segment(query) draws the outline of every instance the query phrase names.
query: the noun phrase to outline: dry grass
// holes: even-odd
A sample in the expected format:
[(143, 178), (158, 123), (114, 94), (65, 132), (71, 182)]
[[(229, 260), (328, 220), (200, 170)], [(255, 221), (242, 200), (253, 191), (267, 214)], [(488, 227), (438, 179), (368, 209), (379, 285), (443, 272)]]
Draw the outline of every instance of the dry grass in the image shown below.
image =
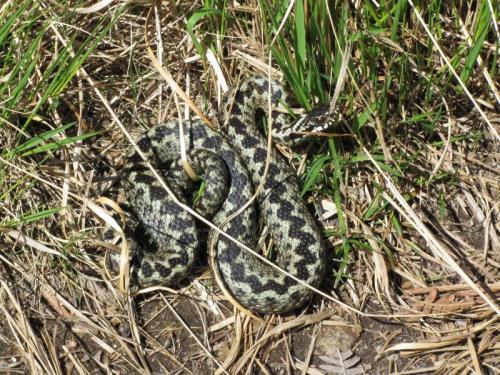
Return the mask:
[[(400, 39), (368, 22), (370, 7), (384, 14), (373, 2), (332, 2), (331, 22), (324, 32), (336, 52), (335, 66), (318, 73), (335, 109), (338, 125), (329, 139), (318, 137), (300, 150), (283, 149), (308, 187), (306, 197), (320, 214), (333, 265), (323, 287), (307, 307), (286, 316), (252, 317), (235, 309), (214, 282), (203, 259), (186, 282), (175, 288), (154, 287), (131, 296), (124, 293), (128, 280), (125, 267), (120, 281), (105, 267), (106, 252), (120, 247), (100, 239), (107, 223), (113, 223), (99, 197), (117, 201), (119, 173), (131, 141), (145, 129), (171, 119), (206, 115), (206, 122), (215, 123), (215, 112), (226, 83), (236, 83), (241, 76), (270, 74), (277, 78), (291, 78), (290, 72), (269, 61), (269, 45), (262, 7), (255, 0), (243, 5), (233, 2), (216, 16), (195, 24), (191, 32), (185, 21), (204, 4), (98, 2), (91, 8), (78, 8), (76, 15), (53, 0), (51, 7), (25, 1), (31, 5), (21, 11), (3, 44), (0, 27), (0, 268), (0, 373), (16, 374), (103, 373), (241, 374), (426, 373), (499, 373), (500, 346), (498, 297), (500, 293), (499, 158), (498, 30), (491, 25), (467, 80), (461, 74), (468, 58), (455, 52), (472, 49), (480, 6), (459, 5), (456, 13), (436, 0), (417, 7), (409, 0), (402, 14)], [(48, 69), (61, 55), (81, 63), (64, 65), (62, 74)], [(188, 31), (212, 51), (213, 57), (202, 57)], [(0, 6), (4, 20), (16, 10), (12, 0)], [(25, 56), (33, 56), (33, 68), (22, 62)], [(289, 26), (284, 25), (281, 34), (291, 38)], [(33, 53), (25, 53), (39, 35)], [(335, 11), (346, 10), (345, 22)], [(380, 48), (374, 59), (369, 48)], [(486, 0), (487, 10), (498, 2)], [(438, 2), (441, 13), (431, 13)], [(73, 121), (75, 126), (56, 130)], [(50, 87), (55, 80), (60, 89)]]

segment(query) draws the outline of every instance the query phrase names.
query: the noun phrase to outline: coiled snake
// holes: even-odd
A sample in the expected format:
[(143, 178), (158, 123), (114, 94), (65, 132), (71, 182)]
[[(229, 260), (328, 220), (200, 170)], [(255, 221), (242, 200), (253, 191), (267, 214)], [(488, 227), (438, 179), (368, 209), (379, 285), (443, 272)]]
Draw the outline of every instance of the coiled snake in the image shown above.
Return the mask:
[[(285, 109), (287, 94), (281, 85), (274, 81), (252, 78), (241, 83), (234, 93), (234, 101), (225, 105), (226, 126), (221, 135), (198, 121), (184, 122), (185, 141), (190, 164), (203, 179), (206, 187), (194, 207), (200, 214), (222, 228), (226, 233), (253, 249), (257, 247), (259, 224), (265, 224), (275, 244), (275, 263), (288, 272), (316, 288), (323, 278), (325, 267), (325, 252), (321, 243), (320, 232), (300, 197), (296, 176), (285, 160), (273, 148), (266, 181), (253, 204), (227, 223), (226, 219), (248, 201), (261, 181), (266, 160), (267, 141), (255, 125), (257, 109), (267, 109), (269, 86), (272, 105), (283, 111), (273, 111), (272, 136), (276, 142), (288, 141), (294, 132), (307, 121), (291, 123)], [(174, 202), (152, 174), (138, 154), (134, 152), (128, 157), (124, 170), (124, 187), (128, 203), (140, 223), (140, 229), (134, 231), (142, 234), (134, 241), (140, 245), (135, 254), (136, 282), (142, 286), (154, 284), (175, 284), (186, 276), (194, 262), (197, 249), (204, 240), (197, 221)], [(224, 286), (239, 303), (251, 310), (261, 313), (283, 313), (299, 307), (311, 296), (311, 290), (263, 262), (220, 234), (215, 245), (212, 264)], [(164, 176), (166, 182), (179, 199), (189, 202), (193, 200), (193, 192), (196, 188), (184, 172), (180, 163), (178, 123), (168, 123), (153, 127), (136, 142), (139, 148)], [(213, 230), (208, 236), (210, 241), (216, 235)]]

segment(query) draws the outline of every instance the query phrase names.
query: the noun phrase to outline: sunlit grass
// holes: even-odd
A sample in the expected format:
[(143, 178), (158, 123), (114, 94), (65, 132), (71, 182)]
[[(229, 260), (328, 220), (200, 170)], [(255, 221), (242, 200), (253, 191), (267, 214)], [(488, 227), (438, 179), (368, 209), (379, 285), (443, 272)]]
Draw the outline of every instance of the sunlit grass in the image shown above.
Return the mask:
[[(321, 222), (331, 264), (324, 289), (347, 304), (365, 312), (378, 306), (383, 313), (419, 312), (417, 302), (428, 303), (423, 311), (431, 313), (447, 311), (433, 310), (432, 303), (405, 294), (406, 287), (429, 289), (464, 283), (469, 292), (459, 316), (450, 315), (447, 327), (440, 326), (440, 320), (421, 318), (423, 337), (449, 334), (455, 318), (463, 328), (463, 316), (469, 316), (464, 340), (457, 340), (445, 356), (456, 359), (457, 373), (469, 367), (470, 345), (482, 349), (478, 355), (490, 359), (488, 324), (479, 328), (492, 311), (461, 278), (453, 262), (448, 262), (430, 245), (428, 231), (455, 257), (465, 259), (488, 285), (499, 281), (495, 248), (498, 207), (498, 171), (495, 172), (495, 134), (471, 102), (473, 98), (493, 122), (500, 100), (498, 95), (498, 36), (493, 24), (498, 1), (465, 2), (407, 0), (350, 2), (341, 0), (292, 2), (257, 0), (250, 2), (206, 1), (195, 4), (167, 2), (170, 8), (140, 2), (117, 2), (100, 9), (77, 13), (72, 2), (8, 1), (0, 5), (0, 282), (4, 282), (1, 266), (40, 289), (40, 298), (16, 296), (33, 311), (45, 302), (58, 320), (62, 315), (69, 327), (76, 320), (100, 329), (94, 330), (92, 345), (100, 345), (106, 365), (129, 366), (133, 371), (151, 370), (142, 345), (153, 353), (162, 353), (180, 369), (190, 361), (180, 360), (149, 334), (134, 314), (137, 312), (117, 297), (101, 262), (104, 253), (97, 249), (99, 221), (88, 207), (100, 195), (107, 195), (106, 179), (118, 177), (128, 143), (117, 125), (111, 112), (134, 134), (176, 115), (171, 92), (153, 67), (145, 48), (145, 32), (164, 66), (203, 110), (214, 115), (220, 95), (212, 61), (206, 58), (212, 51), (227, 82), (237, 82), (243, 76), (268, 74), (268, 57), (271, 57), (271, 73), (282, 79), (302, 109), (308, 112), (319, 104), (331, 105), (336, 126), (328, 130), (331, 136), (311, 137), (301, 145), (284, 152), (299, 172), (302, 197), (318, 215), (331, 210), (329, 220)], [(224, 361), (230, 350), (240, 353), (248, 349), (263, 364), (269, 358), (261, 353), (280, 344), (270, 336), (261, 346), (262, 332), (269, 332), (231, 315), (205, 274), (196, 277), (196, 285), (157, 298), (158, 309), (166, 309), (166, 299), (173, 304), (183, 297), (195, 304), (203, 318), (203, 334), (216, 357)], [(30, 369), (57, 373), (56, 368), (69, 357), (47, 357), (45, 353), (59, 353), (55, 340), (43, 331), (14, 329), (15, 339), (10, 339)], [(223, 343), (206, 323), (220, 318), (228, 332), (245, 338)], [(135, 342), (118, 331), (114, 320), (126, 309)], [(336, 304), (323, 298), (314, 300), (306, 313), (321, 306), (322, 311), (341, 311)], [(30, 331), (43, 336), (43, 344), (33, 349)], [(398, 318), (398, 324), (415, 328), (415, 320)], [(438, 51), (438, 46), (458, 74), (456, 78)], [(415, 212), (427, 227), (423, 228), (410, 218)], [(27, 315), (21, 318), (27, 328), (34, 322)], [(46, 311), (34, 326), (44, 326)], [(445, 298), (464, 302), (459, 294)], [(229, 372), (236, 367), (234, 358), (228, 366)], [(276, 329), (280, 340), (288, 334)], [(281, 324), (268, 319), (269, 327)], [(392, 183), (402, 199), (389, 188)], [(416, 15), (421, 15), (428, 32)]]

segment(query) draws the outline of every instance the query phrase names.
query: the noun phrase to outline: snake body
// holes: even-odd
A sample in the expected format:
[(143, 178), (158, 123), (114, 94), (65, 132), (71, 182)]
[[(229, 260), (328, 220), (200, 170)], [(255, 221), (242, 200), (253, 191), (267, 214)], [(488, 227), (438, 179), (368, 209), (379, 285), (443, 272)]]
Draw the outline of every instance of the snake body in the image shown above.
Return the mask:
[[(250, 199), (263, 176), (267, 153), (267, 142), (255, 124), (257, 109), (267, 109), (269, 87), (272, 105), (284, 111), (272, 113), (273, 138), (278, 141), (287, 141), (300, 122), (292, 123), (284, 110), (288, 96), (281, 85), (274, 81), (253, 78), (242, 83), (235, 90), (232, 103), (228, 100), (222, 112), (227, 122), (221, 134), (196, 121), (184, 122), (184, 138), (190, 164), (205, 182), (205, 190), (193, 208), (221, 228), (229, 235), (253, 249), (257, 248), (259, 224), (265, 224), (274, 243), (275, 263), (283, 269), (313, 287), (318, 287), (323, 277), (325, 268), (325, 252), (321, 243), (320, 232), (300, 197), (298, 181), (291, 167), (273, 148), (265, 182), (254, 203), (230, 220), (226, 220)], [(124, 168), (124, 184), (127, 200), (144, 233), (135, 256), (137, 283), (143, 286), (155, 284), (175, 284), (187, 275), (195, 259), (196, 251), (204, 240), (194, 217), (177, 205), (146, 166), (145, 162), (136, 152), (132, 152)], [(311, 290), (262, 261), (224, 236), (211, 230), (208, 242), (215, 240), (212, 264), (224, 288), (243, 306), (259, 313), (283, 313), (297, 308), (311, 297)], [(180, 163), (178, 123), (167, 123), (150, 128), (137, 142), (138, 147), (163, 175), (165, 181), (178, 198), (187, 202), (192, 200), (192, 186)]]

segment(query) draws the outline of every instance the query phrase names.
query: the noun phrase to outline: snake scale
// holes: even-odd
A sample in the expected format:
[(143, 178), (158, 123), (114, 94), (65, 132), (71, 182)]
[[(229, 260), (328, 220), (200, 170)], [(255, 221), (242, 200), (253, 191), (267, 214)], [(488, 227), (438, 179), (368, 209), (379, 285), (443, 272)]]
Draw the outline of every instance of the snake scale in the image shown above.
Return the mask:
[[(267, 177), (254, 203), (227, 223), (226, 219), (249, 200), (262, 179), (267, 155), (267, 142), (256, 125), (257, 111), (267, 109), (270, 89), (272, 106), (282, 111), (272, 111), (272, 137), (275, 142), (289, 142), (293, 132), (300, 130), (308, 121), (291, 122), (286, 110), (287, 93), (279, 83), (262, 78), (253, 78), (243, 81), (228, 97), (221, 113), (227, 123), (220, 134), (197, 120), (184, 122), (185, 142), (189, 161), (195, 172), (203, 178), (205, 188), (193, 208), (231, 236), (253, 249), (257, 248), (259, 234), (257, 229), (264, 223), (273, 241), (274, 261), (280, 267), (313, 287), (319, 287), (325, 272), (325, 251), (321, 243), (320, 232), (300, 196), (298, 182), (294, 172), (282, 156), (273, 147)], [(312, 291), (254, 256), (225, 237), (210, 231), (207, 240), (203, 237), (199, 222), (175, 203), (136, 152), (131, 152), (125, 164), (123, 181), (126, 197), (134, 215), (140, 223), (139, 239), (134, 239), (140, 249), (134, 251), (135, 276), (137, 284), (144, 286), (156, 284), (168, 285), (177, 283), (188, 274), (201, 244), (216, 239), (211, 263), (224, 287), (237, 302), (254, 312), (281, 314), (299, 307), (311, 297)], [(170, 189), (184, 202), (193, 201), (193, 192), (196, 188), (183, 170), (180, 160), (178, 123), (172, 122), (153, 127), (139, 138), (137, 145), (150, 161), (162, 174)]]

